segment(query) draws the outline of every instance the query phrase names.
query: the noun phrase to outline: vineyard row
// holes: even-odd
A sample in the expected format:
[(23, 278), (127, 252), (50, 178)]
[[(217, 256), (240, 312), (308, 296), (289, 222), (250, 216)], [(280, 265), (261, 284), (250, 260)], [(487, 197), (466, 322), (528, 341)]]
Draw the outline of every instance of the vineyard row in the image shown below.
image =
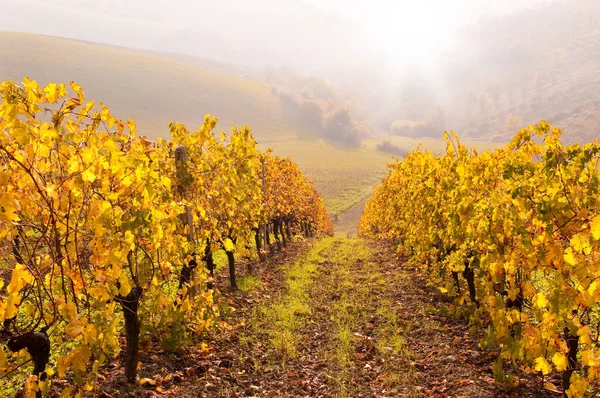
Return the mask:
[[(230, 134), (213, 132), (218, 119), (207, 115), (200, 129), (191, 132), (181, 123), (170, 123), (170, 139), (151, 141), (139, 135), (134, 122), (115, 119), (105, 105), (85, 100), (83, 88), (71, 81), (70, 85), (51, 83), (43, 87), (25, 77), (22, 86), (7, 81), (0, 84), (0, 304), (1, 337), (7, 349), (0, 349), (0, 371), (10, 382), (0, 388), (0, 395), (9, 396), (22, 386), (29, 397), (48, 393), (53, 374), (71, 381), (62, 393), (64, 397), (79, 396), (92, 389), (99, 370), (121, 352), (120, 336), (125, 335), (125, 374), (130, 383), (136, 380), (140, 340), (156, 339), (165, 348), (181, 347), (211, 328), (219, 314), (213, 297), (214, 253), (224, 249), (229, 263), (231, 287), (236, 288), (235, 257), (264, 258), (273, 242), (281, 249), (295, 232), (309, 236), (333, 231), (321, 197), (292, 161), (258, 149), (249, 127), (233, 127)], [(28, 375), (23, 365), (33, 361), (33, 371)]]
[[(598, 143), (564, 145), (560, 139), (562, 131), (542, 122), (520, 131), (505, 148), (481, 153), (462, 146), (455, 134), (445, 134), (448, 150), (441, 156), (418, 149), (408, 154), (404, 160), (391, 166), (391, 171), (368, 203), (360, 222), (360, 233), (364, 236), (386, 240), (397, 246), (398, 253), (407, 257), (409, 264), (423, 269), (434, 286), (456, 300), (456, 310), (469, 315), (473, 324), (488, 330), (481, 347), (499, 351), (494, 370), (497, 381), (514, 382), (513, 368), (550, 376), (553, 369), (562, 373), (562, 388), (569, 397), (580, 397), (597, 383), (600, 372), (600, 353), (598, 347), (600, 328), (600, 220), (599, 171), (600, 147)], [(548, 378), (546, 388), (555, 389)]]

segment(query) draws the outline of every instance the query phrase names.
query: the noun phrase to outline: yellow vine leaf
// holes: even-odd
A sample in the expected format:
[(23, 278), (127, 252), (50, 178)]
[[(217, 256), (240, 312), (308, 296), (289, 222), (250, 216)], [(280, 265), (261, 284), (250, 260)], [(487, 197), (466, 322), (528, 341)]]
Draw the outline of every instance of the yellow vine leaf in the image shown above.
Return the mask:
[(155, 380), (148, 378), (141, 378), (138, 382), (138, 384), (142, 386), (146, 385), (150, 385), (152, 386), (156, 385), (156, 380)]
[(592, 220), (590, 224), (590, 227), (592, 235), (595, 240), (599, 240), (600, 238), (600, 216), (595, 216)]
[(552, 358), (552, 362), (555, 366), (557, 371), (561, 372), (562, 371), (566, 370), (568, 366), (568, 360), (564, 353), (560, 352), (558, 352), (554, 354)]
[(88, 168), (88, 169), (82, 172), (81, 174), (83, 181), (89, 182), (92, 183), (96, 180), (96, 176), (94, 172)]
[(549, 382), (545, 382), (544, 384), (544, 388), (549, 391), (556, 393), (561, 393), (561, 392), (554, 384)]
[(578, 262), (575, 256), (571, 247), (568, 247), (565, 251), (563, 257), (565, 262), (570, 265), (576, 265)]
[(25, 265), (21, 264), (17, 264), (13, 270), (11, 280), (7, 288), (7, 292), (10, 294), (14, 294), (20, 292), (22, 288), (29, 284), (33, 282), (34, 278)]
[(543, 293), (540, 292), (539, 294), (538, 292), (534, 298), (534, 301), (536, 306), (541, 309), (545, 308), (548, 304), (548, 301)]
[(576, 251), (588, 255), (591, 253), (592, 248), (589, 242), (589, 234), (577, 234), (571, 239), (570, 244), (572, 248)]
[(70, 84), (70, 85), (73, 90), (78, 96), (79, 104), (82, 104), (84, 100), (84, 93), (83, 89), (80, 85), (73, 81)]
[(7, 223), (11, 223), (21, 220), (16, 211), (19, 211), (20, 207), (18, 200), (10, 194), (6, 193), (2, 193), (0, 196), (0, 220), (1, 220)]
[(43, 90), (45, 94), (46, 102), (51, 103), (55, 102), (58, 98), (58, 91), (57, 84), (55, 83), (49, 83)]
[(227, 251), (232, 251), (234, 248), (235, 247), (231, 239), (227, 238), (224, 242), (224, 249)]
[(587, 390), (589, 383), (585, 378), (581, 377), (578, 373), (574, 373), (571, 377), (571, 383), (569, 388), (566, 393), (569, 398), (583, 398)]
[(551, 372), (552, 369), (550, 364), (548, 363), (544, 357), (539, 357), (535, 359), (535, 370), (540, 372), (544, 375), (546, 375)]
[(27, 375), (27, 378), (25, 382), (24, 391), (24, 396), (27, 398), (35, 398), (37, 394), (35, 394), (39, 391), (38, 378), (36, 375)]

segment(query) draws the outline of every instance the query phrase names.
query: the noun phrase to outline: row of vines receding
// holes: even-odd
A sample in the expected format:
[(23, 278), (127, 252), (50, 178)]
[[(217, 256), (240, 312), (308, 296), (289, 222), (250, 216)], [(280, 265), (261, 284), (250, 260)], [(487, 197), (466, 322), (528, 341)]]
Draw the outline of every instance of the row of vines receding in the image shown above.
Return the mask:
[[(562, 387), (566, 396), (579, 397), (596, 385), (600, 374), (599, 338), (600, 334), (600, 225), (599, 167), (600, 147), (598, 143), (564, 145), (560, 139), (561, 131), (544, 122), (520, 131), (505, 148), (481, 153), (462, 146), (455, 134), (445, 134), (447, 149), (443, 156), (418, 149), (408, 154), (404, 160), (391, 166), (391, 171), (368, 203), (360, 222), (361, 235), (391, 242), (410, 264), (423, 269), (431, 283), (456, 300), (456, 308), (469, 315), (473, 324), (488, 330), (481, 346), (499, 351), (494, 370), (497, 381), (511, 382), (511, 369), (551, 376), (555, 372), (562, 372)], [(553, 383), (546, 379), (546, 388), (559, 390)]]
[(170, 124), (170, 139), (151, 141), (137, 134), (135, 122), (115, 119), (105, 105), (85, 100), (83, 90), (77, 83), (40, 85), (26, 78), (21, 86), (8, 81), (0, 84), (0, 312), (2, 346), (0, 353), (0, 394), (6, 397), (22, 387), (27, 396), (41, 396), (49, 391), (53, 377), (70, 380), (62, 396), (78, 396), (93, 388), (98, 372), (123, 351), (126, 379), (136, 381), (140, 340), (155, 338), (166, 348), (178, 347), (197, 338), (214, 325), (218, 312), (214, 297), (214, 252), (225, 250), (229, 262), (231, 287), (235, 289), (235, 257), (264, 258), (272, 246), (283, 247), (296, 231), (309, 235), (333, 232), (320, 195), (292, 161), (259, 150), (248, 126), (232, 128), (231, 134), (213, 132), (217, 119), (208, 115), (198, 131), (190, 131), (180, 123)]

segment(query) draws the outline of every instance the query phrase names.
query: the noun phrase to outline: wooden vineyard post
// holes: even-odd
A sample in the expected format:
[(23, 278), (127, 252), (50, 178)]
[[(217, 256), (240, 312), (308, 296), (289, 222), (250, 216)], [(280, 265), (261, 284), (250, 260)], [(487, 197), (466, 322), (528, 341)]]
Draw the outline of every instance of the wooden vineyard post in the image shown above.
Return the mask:
[[(264, 154), (261, 156), (262, 172), (262, 195), (263, 209), (266, 213), (266, 167), (265, 165), (266, 157)], [(269, 247), (269, 243), (268, 220), (260, 227), (263, 231), (264, 241), (264, 254), (261, 252), (259, 252), (259, 259), (263, 259), (266, 260), (267, 254)]]
[[(181, 199), (187, 201), (189, 198), (189, 186), (191, 182), (191, 176), (188, 172), (187, 167), (187, 156), (185, 148), (180, 144), (175, 151), (177, 183), (177, 190)], [(192, 258), (189, 263), (183, 266), (180, 276), (180, 288), (186, 283), (192, 282), (194, 279), (194, 272), (197, 265), (195, 250), (192, 255)], [(184, 211), (180, 216), (180, 218), (184, 227), (188, 227), (186, 237), (189, 242), (194, 243), (194, 230), (192, 213), (190, 208), (187, 203), (184, 206)], [(193, 286), (190, 291), (190, 295), (195, 295), (195, 289)]]

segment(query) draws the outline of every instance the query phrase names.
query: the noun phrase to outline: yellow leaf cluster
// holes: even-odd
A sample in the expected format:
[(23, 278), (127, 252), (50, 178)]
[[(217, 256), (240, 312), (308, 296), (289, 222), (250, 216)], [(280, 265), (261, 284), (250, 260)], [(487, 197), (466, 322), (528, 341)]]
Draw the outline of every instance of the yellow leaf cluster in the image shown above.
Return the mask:
[[(16, 324), (51, 328), (52, 351), (61, 354), (56, 366), (60, 378), (72, 372), (79, 377), (93, 371), (92, 359), (118, 355), (123, 324), (119, 320), (133, 293), (139, 294), (141, 317), (149, 323), (143, 326), (161, 336), (180, 329), (183, 336), (195, 332), (203, 332), (212, 327), (219, 312), (211, 291), (206, 291), (208, 276), (203, 266), (197, 267), (186, 283), (182, 282), (186, 267), (193, 257), (199, 264), (207, 258), (201, 254), (220, 249), (242, 253), (254, 240), (258, 227), (276, 223), (308, 223), (313, 231), (331, 233), (332, 226), (321, 197), (293, 162), (259, 150), (249, 128), (234, 126), (229, 134), (215, 132), (216, 118), (206, 115), (204, 124), (196, 131), (189, 131), (183, 124), (173, 123), (169, 126), (171, 139), (151, 141), (140, 135), (134, 121), (116, 119), (106, 105), (86, 100), (83, 88), (77, 83), (64, 84), (50, 83), (44, 87), (26, 77), (21, 84), (0, 82), (0, 256), (4, 270), (13, 274), (0, 301), (0, 320), (17, 319)], [(0, 356), (0, 368), (4, 369), (16, 358)], [(172, 336), (180, 344), (182, 336)], [(84, 388), (90, 388), (90, 378)]]
[[(359, 224), (359, 232), (364, 236), (388, 241), (398, 247), (398, 252), (409, 256), (408, 263), (421, 268), (441, 291), (456, 298), (457, 306), (468, 302), (467, 310), (474, 318), (486, 313), (491, 321), (487, 341), (502, 347), (500, 355), (544, 374), (551, 372), (553, 363), (557, 371), (566, 371), (570, 366), (566, 354), (569, 340), (579, 339), (579, 346), (588, 348), (579, 356), (588, 368), (586, 377), (592, 379), (600, 370), (600, 361), (594, 361), (600, 353), (593, 342), (589, 314), (596, 313), (600, 299), (598, 284), (600, 277), (600, 206), (598, 186), (600, 179), (600, 143), (564, 145), (560, 139), (561, 131), (543, 121), (521, 130), (506, 147), (481, 153), (463, 146), (454, 133), (445, 135), (447, 151), (441, 155), (418, 149), (407, 154), (403, 160), (391, 165), (388, 175), (367, 203)], [(576, 397), (587, 381), (575, 372), (570, 389)]]

